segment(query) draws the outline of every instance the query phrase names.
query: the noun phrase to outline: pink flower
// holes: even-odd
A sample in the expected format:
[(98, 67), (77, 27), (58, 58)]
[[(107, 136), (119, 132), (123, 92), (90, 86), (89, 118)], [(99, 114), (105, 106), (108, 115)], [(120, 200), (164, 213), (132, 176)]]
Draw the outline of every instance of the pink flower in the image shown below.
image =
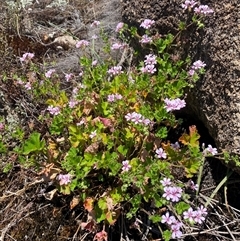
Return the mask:
[(197, 211), (199, 210), (195, 211), (195, 215), (194, 220), (196, 223), (202, 224), (202, 223), (205, 219), (204, 215), (203, 217), (201, 211)]
[(78, 48), (85, 47), (89, 45), (89, 42), (85, 40), (81, 40), (76, 43), (76, 48)]
[(50, 78), (55, 71), (56, 73), (56, 70), (55, 69), (51, 69), (49, 70), (45, 73), (45, 77), (48, 78)]
[(103, 229), (101, 232), (96, 233), (96, 234), (93, 239), (93, 241), (97, 240), (98, 241), (107, 241), (108, 240), (108, 236), (107, 231), (106, 233)]
[(34, 54), (32, 53), (24, 53), (22, 57), (21, 56), (20, 61), (23, 63), (24, 62), (28, 63), (34, 56)]
[(113, 76), (123, 73), (122, 68), (122, 66), (115, 66), (111, 68), (106, 72), (108, 73), (112, 76)]
[(17, 84), (22, 85), (25, 83), (20, 79), (18, 79), (17, 82)]
[(131, 165), (130, 165), (128, 160), (126, 160), (122, 162), (123, 167), (122, 165), (122, 171), (125, 172), (129, 171), (131, 169)]
[(196, 70), (203, 68), (207, 65), (206, 64), (200, 60), (198, 60), (194, 62), (191, 68), (191, 69)]
[(109, 96), (108, 94), (107, 101), (110, 102), (114, 102), (115, 100), (115, 95), (114, 94), (110, 94)]
[(142, 27), (146, 29), (148, 29), (156, 22), (153, 20), (149, 19), (145, 19), (140, 25), (140, 27)]
[(195, 7), (194, 10), (194, 12), (198, 14), (202, 14), (207, 15), (208, 14), (212, 14), (214, 12), (211, 8), (210, 9), (208, 5), (200, 5), (199, 7)]
[(170, 216), (169, 212), (168, 212), (164, 215), (162, 215), (161, 223), (168, 223), (166, 224), (170, 225), (176, 221), (175, 217), (174, 216)]
[(169, 112), (175, 110), (179, 110), (184, 107), (186, 106), (186, 104), (185, 100), (182, 100), (178, 98), (176, 99), (171, 100), (167, 98), (163, 101), (165, 102), (165, 107), (168, 113)]
[(31, 90), (32, 86), (31, 88), (31, 84), (32, 83), (28, 82), (24, 85), (25, 89), (30, 90)]
[(5, 127), (5, 124), (1, 122), (0, 123), (0, 130), (1, 132), (4, 131)]
[(92, 35), (91, 39), (95, 40), (98, 39), (98, 36), (94, 34), (95, 35)]
[(122, 99), (122, 95), (120, 94), (115, 94), (115, 99), (120, 100)]
[(171, 200), (173, 202), (178, 202), (180, 200), (182, 192), (182, 189), (179, 187), (171, 187), (168, 186), (164, 187), (164, 190), (163, 197), (167, 199), (167, 200)]
[(172, 239), (181, 238), (182, 234), (182, 233), (178, 225), (171, 225), (172, 236), (170, 237), (174, 238)]
[(148, 54), (150, 55), (146, 55), (145, 58), (144, 63), (147, 65), (153, 65), (157, 64), (157, 60), (155, 59), (158, 57), (152, 54)]
[(88, 136), (92, 139), (97, 136), (96, 130), (92, 132), (90, 132), (92, 133)]
[(74, 75), (71, 73), (69, 74), (65, 74), (65, 78), (68, 83), (70, 80), (70, 78), (71, 80)]
[(163, 197), (167, 199), (166, 200), (170, 201), (169, 200), (171, 199), (172, 193), (172, 187), (166, 186), (168, 187), (164, 187), (164, 190)]
[(172, 187), (171, 190), (171, 201), (174, 202), (178, 202), (180, 200), (182, 192), (182, 189), (179, 187)]
[(56, 115), (60, 114), (60, 108), (58, 107), (57, 107), (50, 106), (46, 109), (51, 113), (49, 114)]
[(157, 149), (156, 152), (157, 156), (160, 160), (161, 158), (166, 159), (167, 157), (166, 151), (165, 153), (164, 150), (161, 148)]
[(95, 27), (99, 25), (100, 25), (100, 21), (95, 21), (97, 20), (93, 21), (94, 22), (90, 24), (92, 25), (89, 26), (94, 27)]
[(70, 183), (71, 183), (71, 176), (72, 175), (68, 174), (63, 175), (65, 174), (59, 174), (58, 179), (60, 182), (59, 184), (62, 186), (62, 185), (66, 185)]
[(133, 112), (131, 113), (127, 113), (129, 114), (125, 115), (126, 120), (129, 121), (133, 122), (135, 124), (141, 124), (146, 125), (146, 126), (151, 124), (152, 122), (148, 119), (141, 115), (140, 113)]
[(132, 117), (131, 121), (136, 124), (142, 123), (142, 115), (139, 113), (134, 112), (132, 113)]
[(117, 100), (121, 100), (122, 99), (122, 95), (120, 94), (110, 94), (112, 95), (108, 95), (108, 102), (113, 102)]
[(172, 143), (171, 146), (174, 150), (176, 150), (180, 149), (180, 147), (179, 142), (174, 142), (176, 143)]
[(151, 124), (152, 123), (150, 119), (146, 118), (143, 118), (142, 123), (146, 126)]
[(123, 49), (125, 46), (125, 44), (121, 43), (114, 43), (113, 45), (112, 43), (111, 50), (116, 50)]
[(147, 65), (145, 66), (140, 69), (142, 73), (148, 73), (153, 74), (157, 71), (154, 65)]
[(151, 43), (152, 43), (152, 38), (147, 35), (143, 35), (140, 41), (140, 43), (144, 44)]
[(195, 184), (191, 179), (189, 185), (190, 189), (197, 191), (198, 189), (198, 184)]
[(213, 148), (211, 145), (207, 145), (209, 146), (205, 149), (205, 153), (207, 151), (208, 152), (212, 155), (214, 156), (214, 155), (218, 154), (217, 148)]
[(194, 69), (190, 69), (188, 72), (189, 75), (192, 76), (195, 74), (195, 70)]
[(164, 179), (160, 181), (164, 187), (166, 186), (170, 186), (171, 184), (172, 183), (170, 178), (162, 178)]
[(208, 213), (206, 208), (202, 205), (199, 207), (198, 207), (197, 211), (201, 213), (201, 215), (207, 215)]
[(96, 66), (98, 62), (97, 60), (93, 60), (92, 62), (92, 66)]
[(187, 219), (191, 222), (193, 222), (196, 215), (196, 211), (193, 211), (192, 207), (191, 206), (188, 210), (183, 212), (184, 217), (182, 218)]
[(123, 22), (119, 22), (116, 27), (115, 32), (119, 32), (123, 29), (124, 25), (124, 23)]
[(182, 4), (181, 5), (183, 9), (192, 8), (197, 4), (197, 2), (193, 0), (187, 0)]
[(80, 125), (86, 124), (86, 120), (84, 119), (83, 119), (79, 122), (75, 124), (78, 126), (82, 126)]
[(76, 100), (70, 100), (68, 104), (71, 109), (75, 107), (78, 103), (78, 101)]

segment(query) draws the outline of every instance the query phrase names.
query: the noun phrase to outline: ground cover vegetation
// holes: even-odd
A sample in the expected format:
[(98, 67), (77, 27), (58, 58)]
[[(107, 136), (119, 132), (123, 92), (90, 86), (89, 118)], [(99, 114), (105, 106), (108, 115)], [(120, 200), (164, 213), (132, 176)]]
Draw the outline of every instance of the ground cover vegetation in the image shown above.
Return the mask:
[[(201, 193), (202, 176), (205, 159), (209, 156), (218, 155), (217, 149), (208, 143), (200, 145), (200, 136), (196, 127), (192, 125), (189, 129), (173, 139), (170, 134), (182, 124), (182, 119), (176, 117), (176, 113), (186, 106), (185, 98), (186, 92), (204, 73), (205, 62), (198, 60), (193, 61), (189, 55), (182, 58), (178, 54), (181, 48), (180, 35), (190, 27), (204, 28), (204, 18), (211, 17), (213, 10), (206, 5), (202, 5), (197, 2), (187, 0), (181, 5), (187, 21), (179, 23), (179, 31), (176, 36), (169, 34), (162, 36), (154, 27), (154, 20), (144, 19), (138, 29), (121, 22), (116, 26), (117, 39), (110, 39), (101, 28), (101, 22), (95, 20), (90, 27), (100, 29), (99, 36), (95, 35), (89, 40), (82, 39), (77, 41), (75, 47), (81, 50), (78, 73), (60, 73), (55, 69), (36, 63), (34, 53), (26, 52), (17, 60), (21, 66), (21, 72), (14, 73), (11, 77), (26, 99), (36, 107), (33, 120), (25, 124), (13, 126), (2, 117), (0, 125), (0, 147), (2, 172), (9, 173), (17, 162), (23, 168), (36, 170), (36, 183), (46, 182), (55, 187), (49, 198), (50, 201), (57, 192), (65, 198), (74, 194), (68, 209), (73, 210), (78, 206), (83, 206), (87, 218), (80, 223), (79, 227), (94, 240), (110, 240), (108, 230), (122, 218), (127, 220), (143, 240), (150, 240), (151, 234), (161, 240), (181, 239), (200, 234), (201, 230), (207, 229), (205, 222), (209, 212), (209, 207), (213, 208), (213, 198), (219, 189), (227, 180), (228, 176), (222, 181), (210, 197), (204, 197)], [(151, 224), (143, 234), (140, 227), (146, 225), (139, 217), (139, 212), (145, 212), (147, 219)], [(129, 240), (126, 230), (121, 231), (121, 240)], [(138, 42), (141, 48), (134, 51), (131, 47), (133, 42)], [(3, 76), (3, 82), (7, 82), (10, 75), (6, 72)], [(102, 42), (103, 48), (97, 48), (96, 41)], [(144, 59), (139, 58), (144, 54)]]

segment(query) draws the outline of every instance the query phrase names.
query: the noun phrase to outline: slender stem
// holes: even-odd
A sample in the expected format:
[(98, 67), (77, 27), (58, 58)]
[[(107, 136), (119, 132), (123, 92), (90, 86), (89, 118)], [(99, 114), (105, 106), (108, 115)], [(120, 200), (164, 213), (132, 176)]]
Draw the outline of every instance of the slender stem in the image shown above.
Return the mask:
[(208, 199), (209, 200), (205, 203), (205, 207), (207, 207), (210, 203), (211, 201), (219, 190), (227, 181), (233, 172), (233, 171), (228, 169), (227, 172), (227, 174), (218, 185), (215, 189), (211, 195)]
[(198, 188), (196, 194), (198, 196), (200, 190), (200, 186), (202, 177), (203, 171), (205, 161), (205, 157), (204, 155), (201, 159), (201, 165), (199, 171), (197, 182)]

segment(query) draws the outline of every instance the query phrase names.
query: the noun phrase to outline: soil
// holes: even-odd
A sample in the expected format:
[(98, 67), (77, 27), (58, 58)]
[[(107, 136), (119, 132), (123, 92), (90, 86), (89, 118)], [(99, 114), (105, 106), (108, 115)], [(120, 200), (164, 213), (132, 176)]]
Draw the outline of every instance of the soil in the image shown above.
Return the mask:
[[(14, 156), (9, 156), (7, 160), (3, 160), (0, 155), (0, 164), (11, 161), (13, 166), (12, 170), (7, 173), (0, 173), (0, 241), (7, 241), (17, 240), (22, 241), (38, 241), (93, 240), (95, 234), (81, 228), (81, 224), (87, 221), (87, 214), (81, 202), (72, 208), (72, 202), (78, 195), (79, 190), (69, 195), (60, 194), (56, 189), (55, 183), (43, 180), (34, 169), (21, 167)], [(93, 34), (87, 30), (93, 19), (104, 17), (108, 33), (112, 33), (118, 19), (109, 19), (108, 15), (100, 14), (104, 1), (70, 0), (66, 7), (45, 8), (51, 1), (47, 0), (40, 3), (35, 2), (27, 12), (20, 13), (19, 19), (9, 18), (10, 13), (4, 4), (0, 6), (0, 10), (2, 14), (0, 28), (0, 62), (1, 68), (0, 75), (2, 80), (4, 70), (13, 73), (21, 71), (15, 57), (27, 51), (36, 53), (36, 60), (40, 63), (46, 62), (50, 65), (52, 61), (57, 61), (59, 69), (77, 71), (77, 63), (79, 54), (72, 49), (72, 42), (53, 42), (60, 36), (64, 36), (64, 32), (72, 33), (79, 38), (85, 38)], [(185, 230), (187, 234), (182, 240), (189, 241), (197, 240), (208, 241), (240, 240), (240, 204), (239, 200), (240, 192), (240, 178), (237, 173), (233, 173), (225, 186), (219, 190), (209, 206), (209, 214), (205, 222), (196, 230), (191, 229)], [(127, 240), (120, 235), (127, 235), (128, 240), (161, 240), (157, 227), (149, 220), (144, 210), (152, 211), (149, 204), (143, 204), (137, 215), (139, 222), (139, 227), (136, 226), (135, 220), (126, 220), (124, 212), (113, 226), (105, 227), (108, 234), (108, 240)], [(10, 79), (6, 82), (0, 80), (0, 115), (13, 119), (18, 123), (28, 123), (40, 107), (28, 105), (23, 106), (18, 103), (27, 103), (20, 91)], [(210, 158), (205, 161), (199, 202), (205, 202), (211, 195), (217, 186), (229, 171), (217, 158)], [(184, 123), (178, 131), (182, 133), (191, 125), (196, 125), (201, 137), (201, 143), (215, 144), (208, 131), (201, 121), (185, 114), (181, 117)], [(124, 1), (123, 19), (130, 21), (126, 16), (126, 6), (131, 6), (132, 16), (140, 8), (145, 18), (150, 16), (147, 9), (152, 8), (159, 9), (147, 0), (144, 6), (138, 3), (130, 5), (129, 1)], [(159, 19), (164, 31), (175, 28), (174, 22), (163, 18)], [(21, 28), (16, 24), (21, 20)], [(26, 107), (31, 108), (30, 112), (26, 111)], [(172, 132), (173, 139), (177, 134)], [(169, 15), (166, 8), (165, 15)], [(197, 202), (193, 197), (192, 202)], [(101, 230), (100, 224), (97, 229)], [(120, 2), (117, 6), (120, 7)]]

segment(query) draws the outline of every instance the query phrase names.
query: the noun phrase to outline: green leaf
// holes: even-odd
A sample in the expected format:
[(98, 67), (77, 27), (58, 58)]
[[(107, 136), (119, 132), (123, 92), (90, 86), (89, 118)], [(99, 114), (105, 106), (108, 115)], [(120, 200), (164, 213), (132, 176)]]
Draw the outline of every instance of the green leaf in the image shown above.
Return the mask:
[(37, 132), (33, 133), (32, 133), (27, 141), (26, 140), (23, 147), (23, 151), (22, 153), (23, 155), (27, 155), (33, 152), (37, 152), (42, 151), (45, 145), (45, 141), (43, 139), (41, 142), (40, 137), (40, 133), (35, 133)]
[(0, 153), (6, 153), (7, 152), (7, 148), (6, 147), (2, 141), (0, 141)]
[(168, 131), (166, 127), (160, 127), (155, 135), (155, 136), (160, 138), (163, 139), (167, 137), (168, 133)]
[(111, 191), (110, 195), (114, 202), (114, 203), (118, 203), (122, 201), (123, 201), (123, 195), (122, 191), (120, 187), (116, 188), (115, 188)]
[(124, 156), (126, 156), (128, 150), (125, 146), (121, 145), (117, 148), (117, 149), (119, 153), (120, 153)]
[(183, 202), (180, 202), (175, 205), (175, 209), (180, 216), (182, 213), (190, 208), (190, 205), (182, 201)]
[(98, 201), (98, 207), (102, 210), (106, 210), (107, 208), (107, 203), (105, 198), (100, 198)]
[(156, 223), (161, 221), (161, 217), (158, 215), (152, 215), (148, 218), (154, 223)]
[(169, 241), (171, 239), (172, 233), (171, 231), (167, 230), (166, 229), (163, 233), (163, 235), (164, 241)]
[(126, 139), (132, 139), (134, 137), (134, 133), (128, 128), (125, 128), (126, 134)]

